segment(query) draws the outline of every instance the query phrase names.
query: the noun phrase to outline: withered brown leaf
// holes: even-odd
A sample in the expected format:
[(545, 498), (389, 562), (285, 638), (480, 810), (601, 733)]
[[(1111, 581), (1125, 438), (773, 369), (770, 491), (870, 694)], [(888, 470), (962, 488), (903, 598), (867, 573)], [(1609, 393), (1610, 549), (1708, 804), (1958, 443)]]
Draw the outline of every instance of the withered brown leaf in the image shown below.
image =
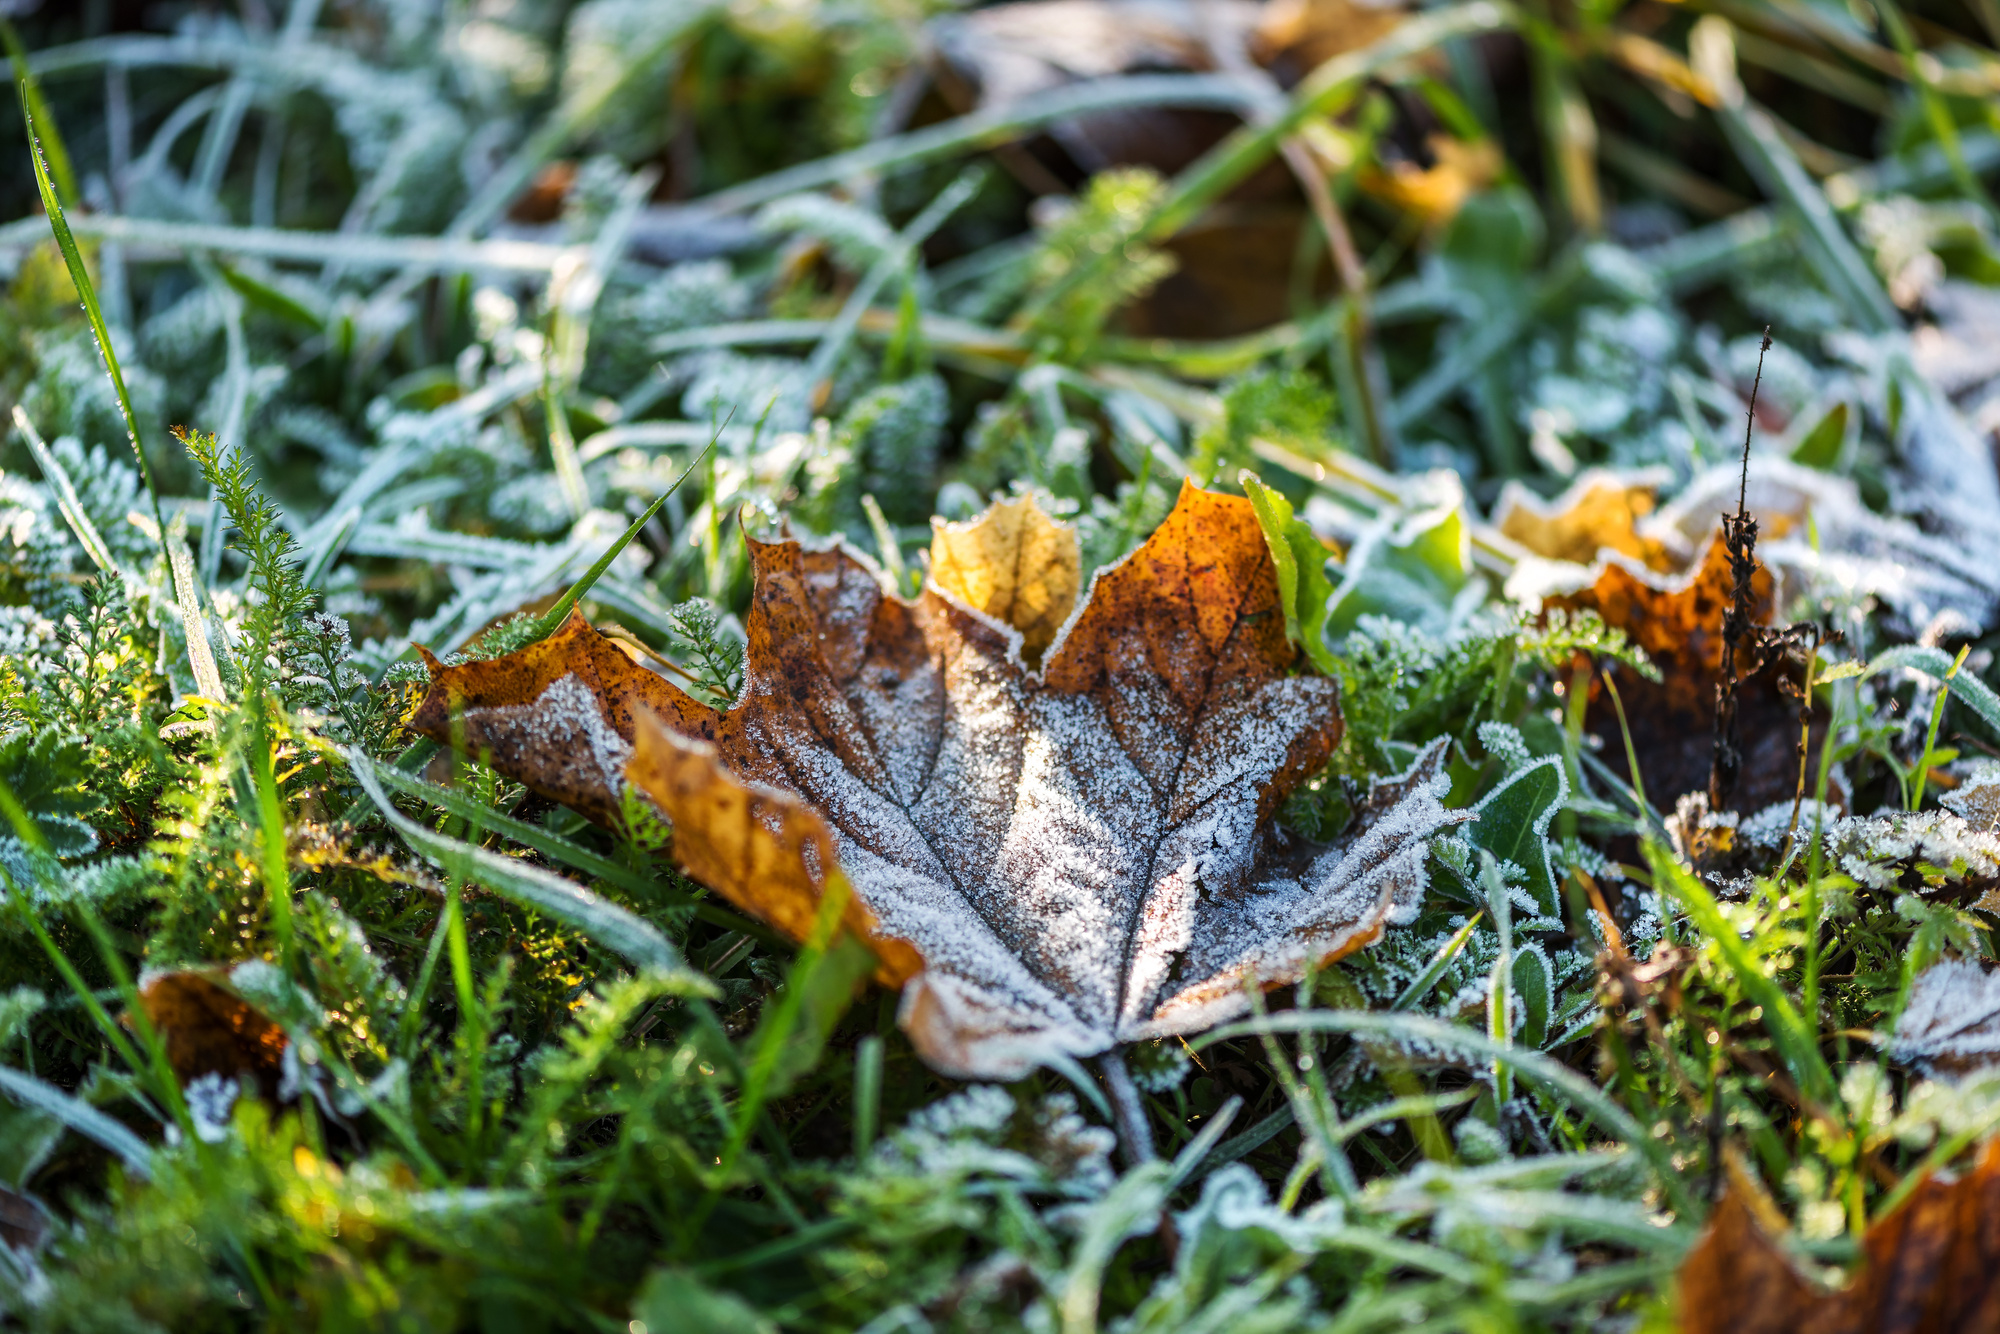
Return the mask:
[[(677, 856), (699, 880), (797, 936), (836, 869), (851, 881), (885, 981), (906, 981), (901, 1022), (937, 1068), (964, 1077), (1010, 1078), (1059, 1053), (1088, 1056), (1120, 1042), (1199, 1029), (1247, 1009), (1246, 987), (1279, 985), (1367, 943), (1416, 908), (1429, 836), (1469, 815), (1443, 808), (1442, 745), (1433, 745), (1407, 775), (1379, 786), (1348, 836), (1336, 845), (1306, 844), (1272, 820), (1287, 795), (1328, 759), (1343, 729), (1333, 681), (1296, 674), (1271, 558), (1249, 502), (1185, 487), (1171, 516), (1136, 553), (1098, 573), (1089, 597), (1057, 634), (1038, 673), (1022, 662), (1023, 633), (932, 584), (912, 603), (885, 592), (875, 571), (841, 546), (754, 542), (744, 697), (727, 713), (702, 705), (660, 678), (637, 683), (600, 668), (602, 649), (581, 624), (536, 658), (439, 670), (424, 708), (476, 750), (493, 731), (525, 736), (551, 708), (570, 731), (638, 741), (627, 774), (674, 822)], [(595, 706), (589, 671), (622, 693)], [(654, 713), (631, 734), (622, 726), (642, 698)], [(617, 801), (610, 787), (578, 804), (602, 811)]]
[[(1732, 581), (1727, 551), (1718, 537), (1688, 573), (1676, 576), (1654, 571), (1625, 556), (1607, 556), (1591, 585), (1573, 594), (1549, 599), (1549, 605), (1593, 610), (1643, 648), (1662, 677), (1657, 683), (1629, 675), (1621, 676), (1621, 700), (1649, 800), (1666, 807), (1682, 794), (1706, 788), (1712, 757), (1716, 688), (1723, 666), (1722, 616), (1730, 601)], [(1740, 678), (1737, 706), (1743, 761), (1735, 796), (1742, 809), (1750, 812), (1793, 797), (1797, 780), (1798, 706), (1776, 682), (1782, 658)], [(1593, 710), (1592, 729), (1603, 739), (1607, 755), (1624, 755), (1617, 718), (1607, 699)], [(1769, 622), (1773, 596), (1770, 576), (1760, 568), (1752, 579), (1753, 624)]]
[(280, 1084), (287, 1037), (280, 1026), (216, 981), (224, 971), (198, 968), (150, 973), (139, 980), (139, 999), (149, 1022), (162, 1038), (168, 1062), (183, 1085), (208, 1075), (245, 1078), (271, 1097)]
[(37, 1250), (47, 1235), (48, 1223), (46, 1210), (33, 1198), (0, 1184), (0, 1244), (22, 1253), (31, 1253)]
[(1848, 1284), (1830, 1291), (1803, 1275), (1759, 1221), (1748, 1190), (1738, 1181), (1717, 1207), (1703, 1235), (1682, 1263), (1678, 1280), (1678, 1312), (1682, 1334), (1972, 1334), (2000, 1329), (2000, 1185), (2000, 1140), (1988, 1142), (1973, 1169), (1951, 1180), (1935, 1176), (1923, 1181), (1903, 1204), (1866, 1230), (1861, 1268)]

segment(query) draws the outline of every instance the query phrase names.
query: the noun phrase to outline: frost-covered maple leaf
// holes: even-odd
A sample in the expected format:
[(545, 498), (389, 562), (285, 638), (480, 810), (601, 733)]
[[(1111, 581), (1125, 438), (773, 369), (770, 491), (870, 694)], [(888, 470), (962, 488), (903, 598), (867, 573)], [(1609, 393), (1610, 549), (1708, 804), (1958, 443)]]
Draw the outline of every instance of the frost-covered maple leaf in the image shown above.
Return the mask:
[[(1378, 784), (1338, 845), (1309, 844), (1273, 821), (1289, 792), (1323, 765), (1343, 733), (1334, 681), (1297, 673), (1272, 559), (1249, 501), (1185, 487), (1172, 515), (1137, 552), (1100, 572), (1034, 671), (1022, 662), (1022, 631), (933, 580), (913, 603), (886, 592), (875, 570), (840, 544), (756, 543), (743, 698), (723, 712), (692, 699), (575, 619), (558, 635), (508, 658), (437, 671), (415, 726), (492, 755), (500, 769), (604, 819), (615, 811), (623, 778), (651, 797), (674, 823), (674, 855), (694, 877), (801, 939), (835, 881), (852, 883), (849, 923), (877, 948), (881, 980), (905, 985), (900, 1021), (931, 1064), (958, 1077), (1011, 1078), (1058, 1054), (1083, 1057), (1132, 1040), (1197, 1030), (1245, 1011), (1248, 988), (1281, 985), (1368, 942), (1417, 910), (1429, 837), (1471, 815), (1444, 809), (1443, 742), (1432, 745), (1406, 775)], [(1023, 588), (1040, 578), (1024, 561), (1073, 570), (1041, 527), (1010, 517), (1035, 543), (993, 554)], [(1047, 597), (1014, 599), (1043, 623)]]

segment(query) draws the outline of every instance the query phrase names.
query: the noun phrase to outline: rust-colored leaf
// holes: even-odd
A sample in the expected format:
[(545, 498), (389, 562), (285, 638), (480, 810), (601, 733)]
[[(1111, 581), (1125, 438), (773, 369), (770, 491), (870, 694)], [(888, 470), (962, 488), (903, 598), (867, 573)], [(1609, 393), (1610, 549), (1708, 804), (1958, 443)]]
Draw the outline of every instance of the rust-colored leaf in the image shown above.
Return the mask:
[(1394, 4), (1375, 5), (1348, 0), (1270, 0), (1259, 17), (1251, 43), (1252, 53), (1286, 83), (1297, 81), (1330, 58), (1373, 44), (1403, 22), (1407, 11)]
[[(1724, 543), (1715, 538), (1689, 573), (1676, 576), (1655, 571), (1624, 555), (1607, 556), (1593, 584), (1573, 594), (1548, 599), (1548, 605), (1592, 609), (1642, 647), (1662, 675), (1657, 683), (1621, 674), (1621, 698), (1649, 800), (1667, 808), (1682, 794), (1706, 788), (1712, 758), (1716, 687), (1723, 667), (1722, 616), (1730, 601), (1731, 573)], [(1737, 704), (1743, 762), (1735, 797), (1740, 810), (1753, 811), (1793, 797), (1797, 781), (1798, 705), (1777, 685), (1782, 658), (1742, 677)], [(1593, 709), (1592, 728), (1603, 740), (1614, 767), (1622, 772), (1624, 749), (1617, 718), (1607, 698)], [(1753, 622), (1769, 622), (1773, 602), (1771, 577), (1761, 568), (1753, 578)]]
[(630, 758), (636, 718), (641, 711), (673, 713), (688, 697), (671, 687), (659, 674), (640, 664), (631, 650), (592, 629), (574, 609), (554, 634), (517, 652), (498, 658), (446, 667), (420, 645), (419, 650), (432, 673), (431, 685), (409, 723), (411, 731), (474, 755), (488, 755), (495, 768), (550, 799), (568, 805), (603, 825), (615, 821), (624, 768)]
[(1074, 530), (1044, 514), (1031, 496), (997, 503), (978, 519), (957, 523), (933, 519), (930, 578), (938, 590), (1022, 632), (1024, 657), (1037, 662), (1075, 606), (1080, 586), (1080, 555)]
[(224, 973), (211, 969), (187, 969), (152, 973), (140, 979), (139, 998), (148, 1020), (163, 1040), (169, 1064), (184, 1085), (205, 1076), (244, 1077), (272, 1096), (280, 1083), (287, 1038), (281, 1027), (216, 981)]
[[(808, 938), (828, 877), (839, 872), (833, 833), (819, 814), (793, 793), (775, 787), (737, 782), (722, 765), (712, 744), (683, 738), (646, 718), (641, 723), (627, 777), (674, 817), (674, 856), (686, 873), (798, 940)], [(906, 942), (882, 934), (871, 912), (850, 896), (842, 913), (846, 926), (874, 949), (880, 962), (876, 975), (880, 982), (898, 986), (922, 970), (922, 960)]]
[(1432, 162), (1427, 167), (1408, 160), (1397, 161), (1388, 170), (1366, 167), (1357, 178), (1364, 189), (1421, 220), (1428, 228), (1437, 229), (1450, 221), (1470, 197), (1491, 185), (1505, 168), (1504, 158), (1491, 140), (1466, 141), (1435, 134), (1427, 142)]
[[(1336, 846), (1306, 844), (1272, 822), (1285, 797), (1329, 757), (1343, 730), (1333, 681), (1297, 674), (1267, 545), (1248, 501), (1187, 487), (1161, 529), (1131, 557), (1103, 570), (1036, 673), (1022, 661), (1023, 632), (931, 584), (914, 603), (892, 596), (845, 547), (755, 542), (743, 698), (727, 713), (708, 709), (663, 681), (645, 686), (659, 726), (641, 720), (628, 777), (667, 813), (682, 865), (743, 908), (800, 937), (835, 869), (853, 883), (855, 931), (875, 942), (884, 981), (907, 981), (901, 1021), (937, 1068), (964, 1077), (1011, 1077), (1061, 1053), (1085, 1056), (1133, 1039), (1195, 1030), (1244, 1011), (1246, 986), (1275, 986), (1373, 940), (1388, 922), (1415, 910), (1429, 836), (1468, 816), (1443, 809), (1442, 746), (1433, 746), (1407, 776), (1378, 787), (1350, 834)], [(567, 650), (487, 666), (557, 692), (563, 709), (609, 720), (614, 703), (589, 704), (580, 670), (557, 674), (592, 646), (574, 631)], [(618, 799), (612, 787), (584, 795), (580, 808), (606, 809)]]
[(1678, 1312), (1682, 1334), (1982, 1334), (2000, 1328), (2000, 1141), (1989, 1141), (1972, 1170), (1954, 1178), (1930, 1177), (1892, 1213), (1868, 1227), (1860, 1269), (1845, 1286), (1828, 1290), (1801, 1273), (1756, 1215), (1754, 1188), (1735, 1182), (1712, 1216), (1706, 1231), (1680, 1267), (1678, 1283)]

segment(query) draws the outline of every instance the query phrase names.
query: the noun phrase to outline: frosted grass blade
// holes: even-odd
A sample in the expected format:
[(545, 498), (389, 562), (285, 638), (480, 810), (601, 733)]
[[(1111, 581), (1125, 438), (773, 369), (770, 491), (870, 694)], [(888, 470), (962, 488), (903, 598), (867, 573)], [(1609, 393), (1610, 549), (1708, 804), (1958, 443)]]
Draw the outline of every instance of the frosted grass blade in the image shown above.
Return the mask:
[(59, 509), (91, 560), (103, 572), (122, 578), (122, 572), (94, 524), (83, 509), (68, 473), (45, 444), (19, 403), (13, 407), (13, 419), (44, 477), (56, 492)]
[(52, 231), (81, 299), (101, 356), (111, 380), (148, 493), (157, 530), (164, 547), (166, 528), (154, 475), (140, 440), (135, 413), (97, 296), (50, 173), (36, 116), (37, 94), (33, 93), (26, 61), (16, 60), (13, 66), (26, 124), (36, 184)]
[(152, 1150), (125, 1126), (83, 1101), (23, 1072), (0, 1064), (0, 1091), (19, 1103), (48, 1113), (67, 1126), (117, 1155), (139, 1176), (151, 1176)]
[(345, 754), (358, 783), (393, 827), (413, 847), (451, 873), (481, 883), (512, 900), (568, 924), (638, 966), (674, 975), (687, 971), (678, 949), (659, 929), (623, 907), (542, 868), (437, 833), (404, 816), (385, 793), (370, 762), (356, 750)]

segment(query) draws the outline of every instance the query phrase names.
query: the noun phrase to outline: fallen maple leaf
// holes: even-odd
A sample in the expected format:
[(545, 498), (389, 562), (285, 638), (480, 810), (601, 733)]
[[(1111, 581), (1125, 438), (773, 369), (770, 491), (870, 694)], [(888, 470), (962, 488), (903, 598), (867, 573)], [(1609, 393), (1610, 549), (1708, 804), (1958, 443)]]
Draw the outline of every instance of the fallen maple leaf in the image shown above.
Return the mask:
[[(711, 709), (624, 658), (580, 622), (513, 658), (438, 669), (420, 715), (433, 735), (488, 746), (500, 768), (544, 791), (576, 779), (574, 756), (540, 756), (518, 742), (534, 734), (591, 737), (607, 757), (637, 741), (625, 775), (674, 822), (676, 856), (699, 880), (800, 938), (836, 874), (853, 883), (849, 923), (877, 948), (882, 981), (907, 983), (900, 1019), (930, 1063), (959, 1077), (1011, 1078), (1056, 1055), (1089, 1056), (1121, 1042), (1200, 1029), (1247, 1009), (1246, 987), (1281, 985), (1368, 942), (1416, 909), (1430, 835), (1471, 815), (1444, 809), (1443, 744), (1433, 744), (1405, 776), (1377, 785), (1345, 840), (1313, 845), (1280, 829), (1272, 818), (1294, 787), (1326, 762), (1343, 730), (1333, 681), (1296, 674), (1274, 567), (1250, 502), (1188, 487), (1162, 527), (1134, 554), (1097, 574), (1090, 596), (1056, 635), (1039, 674), (1022, 663), (1023, 629), (980, 612), (933, 582), (914, 603), (886, 594), (875, 571), (838, 543), (817, 551), (797, 542), (751, 543), (754, 575), (743, 698), (727, 713)], [(614, 810), (619, 790), (609, 783), (578, 808)], [(1037, 624), (1041, 614), (1016, 599), (1014, 620)]]
[(1707, 1229), (1683, 1262), (1678, 1277), (1678, 1315), (1682, 1334), (1983, 1334), (2000, 1328), (2000, 1228), (2000, 1140), (1989, 1141), (1972, 1170), (1951, 1180), (1930, 1176), (1894, 1211), (1869, 1227), (1863, 1240), (1863, 1262), (1851, 1283), (1830, 1291), (1802, 1274), (1772, 1236), (1751, 1201), (1762, 1198), (1732, 1162), (1732, 1186), (1711, 1217)]

